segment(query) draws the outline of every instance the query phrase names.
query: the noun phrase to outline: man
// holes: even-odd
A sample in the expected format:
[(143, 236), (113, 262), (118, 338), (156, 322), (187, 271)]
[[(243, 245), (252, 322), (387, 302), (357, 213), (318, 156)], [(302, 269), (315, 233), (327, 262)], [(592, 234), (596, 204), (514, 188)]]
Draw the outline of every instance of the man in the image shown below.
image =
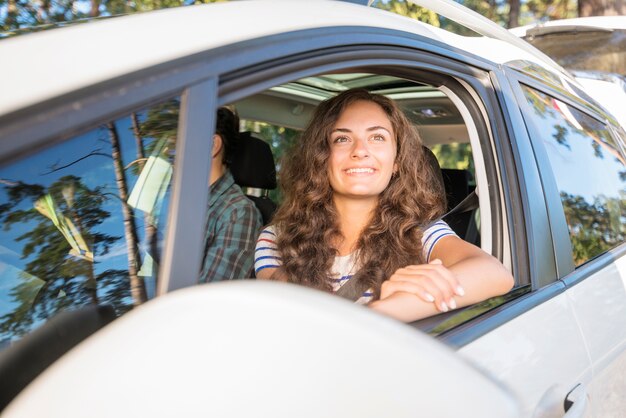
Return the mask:
[(211, 282), (252, 277), (255, 243), (262, 226), (261, 215), (252, 201), (247, 198), (235, 183), (229, 167), (237, 147), (239, 124), (238, 116), (225, 107), (220, 107), (217, 113), (216, 132), (213, 139), (211, 172), (209, 181), (210, 187), (205, 245), (205, 255), (200, 278), (200, 282)]

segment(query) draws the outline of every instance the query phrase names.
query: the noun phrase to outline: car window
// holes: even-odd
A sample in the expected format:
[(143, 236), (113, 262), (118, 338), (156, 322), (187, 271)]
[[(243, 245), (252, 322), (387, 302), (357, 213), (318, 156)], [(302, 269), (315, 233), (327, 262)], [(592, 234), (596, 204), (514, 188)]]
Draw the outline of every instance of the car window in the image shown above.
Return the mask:
[(179, 99), (173, 99), (118, 119), (104, 122), (89, 131), (0, 168), (0, 220), (3, 230), (0, 240), (0, 340), (5, 345), (34, 329), (56, 313), (92, 304), (113, 306), (119, 315), (154, 296), (167, 212), (175, 151), (179, 104)]
[(579, 266), (587, 261), (624, 242), (626, 235), (626, 164), (624, 156), (614, 140), (605, 124), (555, 98), (527, 86), (522, 86), (525, 96), (533, 111), (531, 115), (533, 122), (537, 124), (539, 132), (545, 132), (541, 139), (546, 149), (562, 202), (571, 240), (575, 265)]
[[(455, 207), (474, 190), (478, 181), (476, 158), (485, 154), (476, 151), (475, 146), (480, 146), (479, 138), (473, 143), (467, 123), (458, 107), (449, 96), (434, 86), (409, 80), (372, 74), (342, 74), (348, 80), (359, 79), (359, 87), (366, 86), (368, 90), (380, 93), (397, 101), (422, 138), (424, 145), (429, 148), (437, 159), (442, 170), (442, 174), (449, 210)], [(281, 179), (281, 158), (288, 149), (300, 140), (300, 133), (308, 124), (314, 108), (321, 101), (341, 92), (343, 87), (336, 91), (322, 82), (330, 77), (326, 75), (297, 80), (262, 91), (229, 104), (236, 109), (241, 118), (240, 130), (251, 133), (269, 144), (276, 160), (279, 184)], [(529, 287), (523, 287), (502, 297), (498, 297), (451, 313), (444, 318), (440, 316), (416, 323), (415, 326), (438, 335), (527, 292)], [(481, 211), (475, 198), (475, 206), (449, 217), (446, 221), (459, 236), (481, 247), (481, 229), (493, 222), (488, 213), (481, 221)], [(280, 195), (273, 191), (268, 194), (276, 203), (280, 204)], [(379, 86), (380, 77), (384, 77), (385, 85)], [(483, 182), (485, 193), (489, 193), (487, 183)], [(486, 241), (490, 252), (492, 242)], [(479, 169), (484, 170), (484, 164), (478, 164)], [(446, 321), (454, 315), (454, 320)]]

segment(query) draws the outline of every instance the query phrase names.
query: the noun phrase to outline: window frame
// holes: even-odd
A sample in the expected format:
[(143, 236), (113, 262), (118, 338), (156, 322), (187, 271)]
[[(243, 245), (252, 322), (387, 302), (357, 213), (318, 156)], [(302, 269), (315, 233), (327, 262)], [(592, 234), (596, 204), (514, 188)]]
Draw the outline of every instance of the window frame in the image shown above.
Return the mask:
[[(517, 278), (523, 275), (525, 282), (530, 284), (526, 234), (523, 214), (513, 202), (519, 199), (520, 193), (516, 169), (515, 152), (509, 140), (509, 130), (498, 96), (498, 78), (493, 76), (497, 68), (466, 56), (459, 56), (457, 51), (447, 51), (441, 55), (433, 53), (432, 42), (425, 44), (416, 42), (409, 48), (400, 47), (397, 42), (392, 42), (392, 46), (379, 45), (385, 38), (380, 38), (368, 45), (362, 39), (358, 44), (336, 46), (331, 52), (331, 47), (289, 55), (268, 65), (264, 61), (220, 74), (220, 95), (218, 105), (228, 104), (285, 82), (311, 75), (343, 70), (370, 72), (372, 68), (387, 69), (384, 74), (420, 80), (416, 74), (422, 75), (426, 71), (433, 71), (463, 80), (466, 104), (468, 97), (475, 107), (483, 107), (477, 113), (485, 119), (485, 126), (488, 132), (482, 151), (485, 159), (491, 158), (491, 164), (498, 166), (498, 171), (488, 177), (497, 179), (497, 199), (492, 199), (492, 222), (499, 216), (507, 216), (508, 233), (512, 256), (512, 265)], [(563, 287), (557, 284), (538, 298), (519, 304), (515, 302), (526, 298), (516, 296), (516, 301), (506, 301), (507, 306), (514, 305), (518, 308), (509, 309), (505, 306), (499, 306), (461, 325), (445, 331), (439, 337), (450, 345), (461, 346), (468, 343), (554, 295), (560, 293)], [(503, 223), (501, 217), (493, 239), (503, 239), (502, 227)], [(502, 256), (502, 242), (494, 243), (494, 251), (500, 251), (497, 255)], [(530, 288), (525, 286), (522, 293), (528, 292)], [(473, 96), (465, 89), (476, 91)], [(449, 55), (457, 55), (454, 60)], [(419, 62), (415, 58), (417, 53)]]
[[(114, 120), (176, 96), (181, 96), (176, 154), (171, 185), (172, 191), (162, 254), (162, 259), (157, 278), (157, 297), (171, 290), (190, 285), (197, 276), (195, 266), (201, 263), (200, 251), (184, 251), (190, 246), (197, 248), (202, 246), (204, 235), (196, 221), (204, 218), (208, 199), (208, 183), (210, 168), (210, 153), (214, 122), (217, 79), (211, 67), (206, 62), (188, 58), (158, 65), (42, 102), (22, 110), (0, 117), (0, 164), (8, 164), (63, 142), (93, 129), (104, 121)], [(208, 136), (199, 135), (200, 130)], [(200, 116), (198, 109), (204, 110)]]
[[(217, 106), (302, 76), (345, 69), (382, 68), (394, 72), (389, 74), (412, 79), (433, 71), (462, 81), (467, 103), (478, 108), (488, 134), (482, 152), (486, 163), (498, 168), (488, 177), (497, 179), (495, 199), (491, 199), (492, 222), (499, 217), (492, 239), (508, 238), (514, 275), (524, 283), (532, 283), (534, 291), (518, 297), (442, 334), (440, 338), (452, 346), (462, 346), (560, 293), (564, 287), (549, 272), (555, 269), (550, 260), (544, 261), (534, 247), (536, 239), (545, 248), (552, 238), (541, 227), (547, 225), (544, 202), (534, 202), (528, 194), (528, 185), (538, 186), (534, 159), (528, 162), (528, 138), (518, 105), (512, 96), (508, 73), (501, 67), (432, 39), (395, 30), (366, 27), (327, 27), (279, 34), (225, 46), (152, 67), (54, 99), (46, 101), (22, 111), (0, 117), (0, 164), (51, 145), (92, 126), (104, 118), (114, 118), (181, 92), (189, 103), (201, 103), (209, 113)], [(190, 135), (202, 131), (212, 138), (213, 128), (208, 121), (181, 110), (180, 139), (188, 143), (180, 145), (189, 159), (177, 154), (173, 182), (180, 190), (172, 200), (168, 225), (157, 294), (194, 284), (200, 267), (202, 230), (196, 226), (203, 221), (208, 198), (209, 148), (204, 135)], [(493, 250), (502, 257), (502, 242), (494, 242)], [(203, 151), (207, 159), (195, 168), (193, 161), (199, 161)], [(194, 179), (194, 187), (188, 187), (184, 179)], [(190, 250), (183, 252), (182, 237)], [(179, 219), (182, 214), (192, 214), (184, 220)], [(18, 141), (24, 135), (29, 141)]]

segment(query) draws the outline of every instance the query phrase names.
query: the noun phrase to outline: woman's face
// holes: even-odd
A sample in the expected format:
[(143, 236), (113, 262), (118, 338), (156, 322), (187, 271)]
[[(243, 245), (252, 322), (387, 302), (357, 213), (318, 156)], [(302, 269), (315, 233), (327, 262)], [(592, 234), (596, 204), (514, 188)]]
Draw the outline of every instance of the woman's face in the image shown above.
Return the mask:
[(394, 131), (391, 122), (384, 111), (378, 104), (368, 101), (358, 101), (351, 104), (342, 112), (333, 129), (329, 138), (330, 154), (328, 170), (330, 183), (335, 197), (344, 197), (358, 199), (378, 197), (387, 186), (393, 173), (396, 168), (395, 161), (397, 149)]

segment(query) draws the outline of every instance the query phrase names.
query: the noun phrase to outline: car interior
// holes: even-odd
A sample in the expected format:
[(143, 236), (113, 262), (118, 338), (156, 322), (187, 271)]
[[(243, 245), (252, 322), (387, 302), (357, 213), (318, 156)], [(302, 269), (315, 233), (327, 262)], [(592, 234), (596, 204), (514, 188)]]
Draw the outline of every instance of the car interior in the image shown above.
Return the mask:
[[(448, 204), (446, 220), (454, 231), (467, 241), (480, 246), (480, 213), (474, 193), (476, 187), (473, 158), (468, 130), (461, 114), (457, 107), (447, 95), (435, 87), (385, 75), (359, 73), (355, 74), (327, 74), (316, 77), (309, 77), (271, 88), (232, 104), (239, 114), (245, 132), (242, 147), (231, 168), (236, 181), (257, 203), (266, 223), (270, 220), (268, 208), (279, 204), (280, 196), (276, 192), (275, 167), (271, 153), (280, 154), (290, 145), (285, 133), (290, 130), (296, 141), (298, 133), (304, 129), (318, 103), (350, 88), (365, 88), (373, 92), (385, 95), (397, 101), (418, 130), (425, 146), (435, 158), (433, 162), (434, 169), (440, 172)], [(265, 141), (270, 147), (261, 147), (258, 139)], [(458, 207), (467, 197), (468, 200), (463, 207)]]
[[(389, 75), (369, 73), (335, 73), (303, 78), (273, 87), (229, 104), (239, 114), (241, 131), (249, 143), (245, 141), (231, 168), (236, 181), (255, 202), (263, 215), (265, 225), (271, 222), (271, 214), (280, 203), (280, 158), (291, 143), (298, 140), (299, 134), (306, 126), (318, 103), (350, 88), (364, 88), (372, 92), (385, 95), (397, 101), (409, 119), (414, 123), (431, 158), (433, 169), (441, 173), (441, 181), (447, 200), (447, 212), (444, 219), (461, 238), (480, 247), (488, 253), (493, 253), (489, 195), (479, 199), (478, 189), (488, 191), (487, 178), (481, 152), (481, 142), (471, 116), (461, 114), (463, 103), (453, 98), (454, 92), (428, 84)], [(416, 321), (412, 326), (436, 336), (524, 292), (524, 287), (518, 287), (507, 295), (485, 301), (475, 305)], [(501, 260), (507, 268), (512, 269), (505, 249)], [(265, 142), (266, 147), (260, 146), (260, 142)]]

